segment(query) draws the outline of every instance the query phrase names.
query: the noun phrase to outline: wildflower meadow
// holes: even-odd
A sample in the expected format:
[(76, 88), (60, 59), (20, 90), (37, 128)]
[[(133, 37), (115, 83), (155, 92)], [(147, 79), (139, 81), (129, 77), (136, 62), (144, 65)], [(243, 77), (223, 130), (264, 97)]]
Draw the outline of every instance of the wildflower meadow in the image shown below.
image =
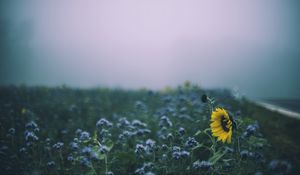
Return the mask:
[[(99, 175), (125, 175), (129, 174), (144, 175), (167, 175), (202, 174), (206, 175), (247, 174), (259, 175), (266, 174), (294, 174), (297, 170), (297, 152), (287, 150), (280, 152), (287, 144), (281, 145), (276, 143), (288, 143), (289, 140), (276, 141), (276, 136), (270, 134), (268, 126), (262, 115), (273, 115), (254, 105), (243, 97), (239, 97), (227, 90), (205, 90), (196, 85), (187, 83), (176, 88), (167, 88), (161, 91), (153, 91), (145, 89), (137, 90), (111, 89), (107, 88), (83, 89), (76, 89), (63, 86), (58, 88), (20, 86), (2, 87), (0, 93), (0, 174), (76, 174)], [(286, 132), (280, 129), (275, 131)], [(255, 111), (264, 111), (259, 113)]]

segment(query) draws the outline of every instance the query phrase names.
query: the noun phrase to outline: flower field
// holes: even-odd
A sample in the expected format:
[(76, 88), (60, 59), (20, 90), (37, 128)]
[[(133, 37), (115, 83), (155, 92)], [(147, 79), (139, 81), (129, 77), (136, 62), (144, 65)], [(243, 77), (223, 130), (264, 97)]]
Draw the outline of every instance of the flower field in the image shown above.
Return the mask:
[(176, 88), (167, 88), (163, 91), (111, 89), (107, 88), (83, 89), (68, 88), (64, 86), (55, 88), (15, 86), (0, 88), (0, 164), (1, 174), (60, 174), (117, 175), (134, 174), (138, 175), (209, 174), (221, 175), (230, 174), (297, 174), (299, 162), (299, 121), (285, 117), (256, 106), (244, 98), (238, 98), (226, 90), (205, 90), (195, 85), (185, 84)]

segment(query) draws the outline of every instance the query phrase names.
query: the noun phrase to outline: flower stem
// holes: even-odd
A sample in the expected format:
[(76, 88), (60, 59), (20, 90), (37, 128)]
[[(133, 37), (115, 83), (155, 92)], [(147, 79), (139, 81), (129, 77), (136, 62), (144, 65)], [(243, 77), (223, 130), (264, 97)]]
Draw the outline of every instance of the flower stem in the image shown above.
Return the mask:
[(107, 154), (105, 154), (105, 175), (107, 175), (108, 171), (107, 158)]

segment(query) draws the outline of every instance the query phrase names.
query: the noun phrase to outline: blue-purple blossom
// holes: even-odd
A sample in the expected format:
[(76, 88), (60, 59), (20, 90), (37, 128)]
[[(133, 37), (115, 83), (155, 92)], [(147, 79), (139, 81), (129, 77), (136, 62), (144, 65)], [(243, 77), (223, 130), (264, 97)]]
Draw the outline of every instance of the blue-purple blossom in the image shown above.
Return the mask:
[(105, 127), (111, 127), (114, 125), (106, 119), (105, 118), (101, 118), (101, 119), (97, 121), (96, 126), (98, 129), (101, 129)]
[(58, 142), (52, 146), (53, 148), (58, 150), (62, 149), (62, 148), (64, 144), (65, 143), (59, 142)]
[(85, 141), (89, 141), (91, 139), (90, 134), (89, 132), (85, 131), (81, 132), (80, 135), (79, 140), (85, 142)]

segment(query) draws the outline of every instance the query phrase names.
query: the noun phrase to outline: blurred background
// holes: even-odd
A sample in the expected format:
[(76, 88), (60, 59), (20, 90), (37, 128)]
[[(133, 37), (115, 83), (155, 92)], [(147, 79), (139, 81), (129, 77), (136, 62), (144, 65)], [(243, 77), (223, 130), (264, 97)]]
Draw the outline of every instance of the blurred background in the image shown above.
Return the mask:
[(273, 98), (295, 99), (300, 98), (300, 34), (300, 1), (274, 1), (264, 0), (215, 2), (211, 1), (182, 1), (172, 0), (160, 1), (156, 0), (146, 1), (136, 0), (114, 1), (37, 1), (0, 1), (0, 85), (6, 85), (15, 84), (58, 86), (63, 84), (73, 87), (81, 87), (86, 88), (100, 86), (130, 88), (140, 88), (161, 89), (167, 86), (176, 86), (187, 80), (196, 83), (205, 88), (228, 88), (254, 99)]

